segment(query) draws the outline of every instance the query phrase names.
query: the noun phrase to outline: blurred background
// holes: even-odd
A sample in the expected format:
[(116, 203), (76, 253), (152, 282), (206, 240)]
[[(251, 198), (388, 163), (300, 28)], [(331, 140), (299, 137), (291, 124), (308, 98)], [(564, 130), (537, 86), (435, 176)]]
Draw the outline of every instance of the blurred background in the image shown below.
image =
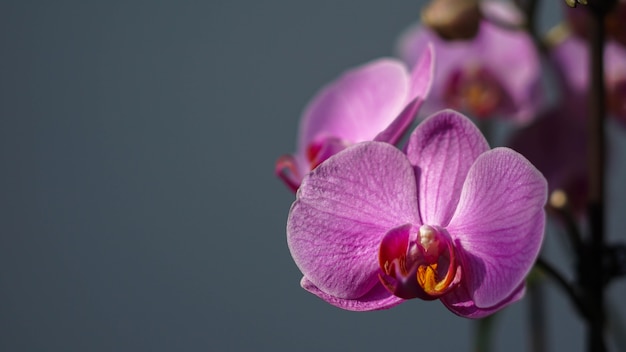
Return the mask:
[[(0, 10), (0, 351), (378, 351), (391, 349), (472, 351), (475, 322), (454, 316), (438, 302), (411, 301), (388, 311), (355, 314), (331, 306), (299, 288), (301, 275), (290, 257), (285, 238), (286, 215), (294, 197), (273, 174), (276, 157), (294, 151), (300, 112), (318, 89), (347, 69), (379, 57), (392, 55), (397, 36), (418, 18), (423, 1), (401, 0), (390, 2), (367, 0), (333, 1), (190, 1), (1, 1)], [(548, 350), (583, 351), (585, 329), (564, 295), (551, 283), (546, 288)], [(494, 350), (529, 351), (528, 303), (526, 299), (497, 315), (494, 331)], [(610, 240), (624, 240), (624, 171), (622, 162), (611, 176), (612, 207), (609, 218)], [(572, 267), (559, 238), (546, 238), (545, 257), (564, 270)], [(543, 1), (541, 29), (548, 29), (560, 16), (557, 1)], [(622, 282), (612, 285), (608, 295), (616, 302), (626, 291)], [(626, 317), (626, 309), (621, 301), (610, 310)], [(624, 151), (626, 145), (617, 139), (615, 146)]]

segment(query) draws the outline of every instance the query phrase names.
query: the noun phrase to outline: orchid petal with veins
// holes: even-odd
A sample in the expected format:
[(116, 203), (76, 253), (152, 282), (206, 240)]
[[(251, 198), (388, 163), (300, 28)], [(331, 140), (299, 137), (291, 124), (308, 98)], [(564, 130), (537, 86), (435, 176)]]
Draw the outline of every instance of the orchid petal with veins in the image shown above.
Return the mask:
[(487, 142), (470, 120), (458, 113), (447, 109), (423, 121), (410, 136), (405, 153), (386, 143), (371, 141), (350, 146), (323, 162), (304, 178), (290, 211), (287, 226), (287, 241), (294, 261), (304, 275), (302, 287), (326, 301), (343, 309), (361, 311), (391, 308), (409, 298), (438, 299), (455, 314), (472, 318), (486, 316), (520, 299), (524, 291), (524, 281), (538, 254), (543, 238), (547, 189), (545, 178), (523, 156), (508, 148), (489, 149)]
[(360, 142), (376, 140), (395, 144), (414, 120), (418, 110), (430, 90), (434, 68), (434, 54), (432, 48), (427, 48), (410, 73), (404, 64), (396, 59), (380, 59), (356, 68), (345, 73), (335, 81), (323, 88), (313, 99), (305, 109), (300, 126), (297, 150), (294, 155), (284, 155), (277, 160), (275, 170), (276, 174), (295, 192), (304, 176), (322, 162), (349, 145)]

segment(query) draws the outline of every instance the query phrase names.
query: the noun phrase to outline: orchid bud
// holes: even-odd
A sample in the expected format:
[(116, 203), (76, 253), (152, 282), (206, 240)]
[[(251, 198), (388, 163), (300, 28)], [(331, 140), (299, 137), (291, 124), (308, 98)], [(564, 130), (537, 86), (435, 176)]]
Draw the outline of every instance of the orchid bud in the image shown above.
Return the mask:
[(421, 11), (421, 19), (423, 24), (431, 28), (435, 31), (443, 38), (450, 40), (467, 39), (471, 39), (477, 34), (482, 16), (479, 7), (479, 1), (475, 0), (433, 0)]

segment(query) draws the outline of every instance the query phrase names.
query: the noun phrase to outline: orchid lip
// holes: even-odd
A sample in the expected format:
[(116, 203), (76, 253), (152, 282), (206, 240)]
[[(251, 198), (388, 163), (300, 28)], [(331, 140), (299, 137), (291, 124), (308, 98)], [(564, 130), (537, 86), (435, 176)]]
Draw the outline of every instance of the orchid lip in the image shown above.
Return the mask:
[(349, 144), (349, 143), (339, 138), (332, 136), (319, 138), (308, 144), (306, 150), (306, 158), (310, 164), (310, 170), (312, 170), (330, 157), (346, 148)]
[[(319, 138), (307, 145), (305, 152), (305, 163), (308, 162), (308, 167), (304, 169), (310, 171), (333, 155), (341, 151), (347, 147), (349, 143), (338, 138), (334, 137)], [(302, 159), (297, 159), (292, 155), (283, 155), (276, 161), (275, 168), (275, 174), (286, 184), (288, 188), (294, 192), (298, 190), (304, 176), (301, 171), (298, 161)]]
[(460, 271), (457, 265), (454, 247), (450, 238), (445, 229), (427, 225), (423, 225), (417, 230), (411, 225), (407, 224), (390, 230), (385, 236), (381, 242), (379, 253), (379, 263), (382, 273), (378, 274), (381, 282), (392, 294), (404, 299), (419, 298), (426, 300), (431, 300), (439, 298), (457, 285)]

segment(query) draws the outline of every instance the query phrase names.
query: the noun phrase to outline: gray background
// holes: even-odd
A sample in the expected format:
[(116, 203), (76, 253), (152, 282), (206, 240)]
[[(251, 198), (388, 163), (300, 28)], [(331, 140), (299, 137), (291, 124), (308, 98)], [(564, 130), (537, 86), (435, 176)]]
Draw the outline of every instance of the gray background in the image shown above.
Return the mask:
[[(391, 53), (397, 35), (418, 18), (421, 1), (166, 1), (0, 1), (0, 351), (317, 351), (410, 349), (471, 350), (474, 322), (456, 317), (437, 302), (411, 301), (386, 312), (354, 313), (336, 309), (302, 290), (298, 283), (301, 276), (290, 257), (285, 240), (285, 222), (293, 195), (273, 176), (274, 159), (293, 150), (300, 111), (318, 89), (348, 68)], [(582, 351), (583, 327), (559, 291), (547, 285), (549, 345), (553, 350)], [(527, 304), (525, 300), (500, 313), (495, 331), (496, 350), (527, 351)], [(558, 238), (547, 238), (548, 258), (564, 269), (571, 265), (561, 251), (550, 250), (560, 245)], [(622, 224), (610, 216), (611, 238), (623, 238)], [(610, 291), (613, 299), (625, 293), (621, 282)], [(544, 25), (556, 21), (554, 8), (542, 18)]]

